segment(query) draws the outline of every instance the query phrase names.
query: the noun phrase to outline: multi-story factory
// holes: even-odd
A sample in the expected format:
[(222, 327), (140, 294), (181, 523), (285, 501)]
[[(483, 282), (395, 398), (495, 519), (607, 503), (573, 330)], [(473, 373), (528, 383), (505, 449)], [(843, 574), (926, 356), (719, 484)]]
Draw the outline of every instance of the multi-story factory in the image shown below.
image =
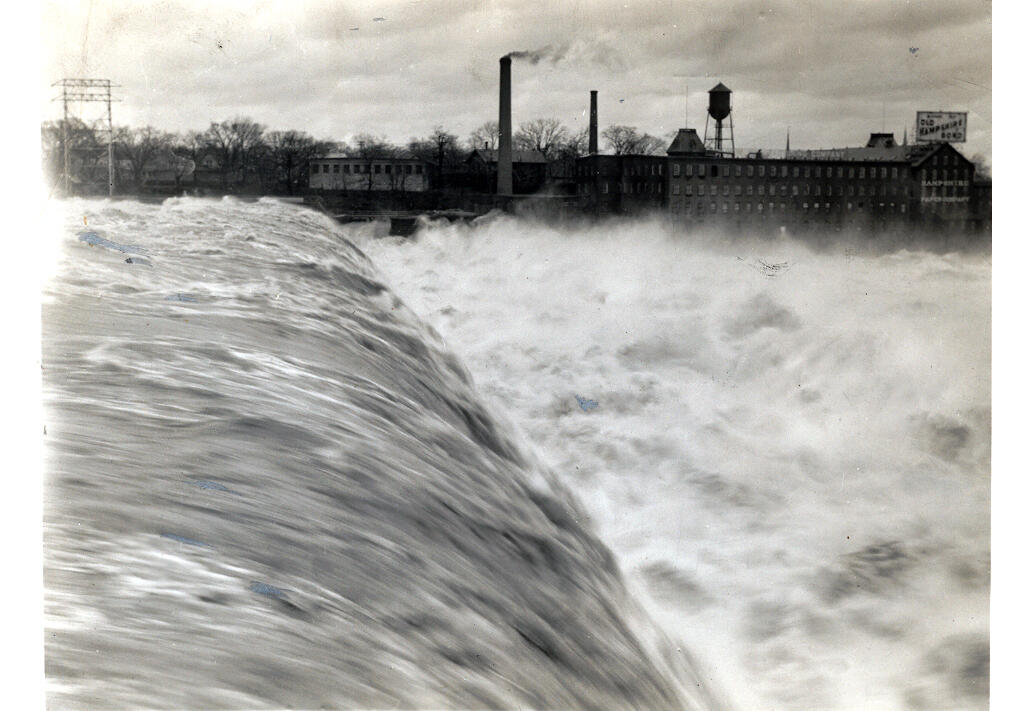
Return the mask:
[[(710, 91), (709, 117), (716, 119), (715, 137), (704, 142), (693, 128), (680, 129), (664, 156), (599, 155), (592, 144), (591, 154), (577, 160), (576, 191), (582, 209), (595, 214), (629, 214), (655, 208), (665, 211), (673, 221), (687, 225), (765, 226), (798, 228), (831, 226), (875, 230), (917, 226), (934, 230), (959, 231), (990, 229), (990, 186), (974, 179), (974, 166), (950, 143), (941, 141), (905, 145), (896, 143), (893, 134), (873, 133), (864, 147), (827, 150), (786, 151), (774, 158), (759, 151), (739, 158), (732, 149), (732, 126), (727, 140), (722, 123), (730, 114), (730, 90), (720, 83)], [(592, 92), (591, 121), (596, 121), (596, 92)]]

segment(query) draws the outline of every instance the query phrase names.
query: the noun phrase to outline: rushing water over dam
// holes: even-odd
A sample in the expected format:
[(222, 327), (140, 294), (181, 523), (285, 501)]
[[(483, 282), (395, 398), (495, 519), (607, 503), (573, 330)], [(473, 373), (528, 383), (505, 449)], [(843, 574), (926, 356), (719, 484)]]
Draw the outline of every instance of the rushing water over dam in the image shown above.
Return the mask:
[(817, 254), (794, 242), (698, 242), (645, 222), (559, 230), (500, 217), (468, 225), (426, 225), (413, 240), (380, 239), (372, 226), (342, 228), (316, 213), (277, 203), (175, 199), (160, 205), (99, 201), (64, 202), (57, 269), (43, 296), (47, 692), (56, 708), (166, 708), (986, 708), (988, 648), (990, 372), (990, 257), (976, 255), (876, 254), (864, 248)]
[(685, 651), (666, 641), (628, 597), (612, 553), (585, 527), (575, 497), (480, 404), (467, 371), (379, 279), (374, 267), (325, 217), (275, 202), (172, 200), (160, 206), (86, 201), (66, 203), (57, 272), (43, 296), (44, 410), (47, 422), (45, 503), (46, 666), (50, 701), (57, 708), (708, 708), (707, 691)]

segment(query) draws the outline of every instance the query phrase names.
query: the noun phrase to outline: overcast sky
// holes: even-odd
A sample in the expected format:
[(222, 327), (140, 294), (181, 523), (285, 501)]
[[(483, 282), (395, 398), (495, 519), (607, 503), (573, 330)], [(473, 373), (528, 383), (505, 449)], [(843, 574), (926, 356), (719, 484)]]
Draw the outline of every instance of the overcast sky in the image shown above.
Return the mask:
[[(662, 137), (688, 121), (703, 134), (707, 91), (720, 80), (732, 90), (737, 148), (783, 148), (789, 127), (792, 148), (823, 148), (862, 145), (872, 131), (911, 132), (917, 109), (969, 111), (968, 155), (991, 153), (991, 4), (980, 0), (880, 1), (650, 0), (646, 2), (494, 0), (193, 1), (61, 0), (42, 5), (43, 65), (39, 83), (47, 98), (56, 94), (49, 84), (63, 77), (109, 77), (116, 85), (115, 123), (184, 131), (243, 114), (275, 129), (302, 129), (320, 138), (343, 140), (358, 133), (375, 133), (400, 143), (440, 125), (462, 137), (485, 121), (497, 119), (498, 58), (511, 51), (550, 48), (552, 59), (513, 63), (513, 123), (554, 116), (573, 129), (587, 125), (590, 89), (599, 90), (600, 125), (627, 124)], [(43, 105), (45, 117), (60, 116), (59, 101)], [(85, 105), (79, 115), (96, 115), (98, 107)]]

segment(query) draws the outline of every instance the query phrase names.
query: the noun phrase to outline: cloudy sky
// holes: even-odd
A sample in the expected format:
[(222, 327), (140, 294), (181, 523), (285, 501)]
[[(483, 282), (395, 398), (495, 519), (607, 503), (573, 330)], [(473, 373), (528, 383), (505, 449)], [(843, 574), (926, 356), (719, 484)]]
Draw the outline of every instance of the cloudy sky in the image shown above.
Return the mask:
[(688, 122), (703, 132), (706, 91), (721, 80), (732, 90), (737, 148), (782, 148), (788, 129), (794, 149), (862, 145), (871, 131), (910, 132), (917, 109), (969, 111), (967, 154), (991, 155), (992, 5), (981, 0), (883, 1), (649, 0), (574, 0), (538, 2), (531, 0), (298, 0), (200, 1), (58, 0), (42, 4), (42, 65), (40, 79), (44, 117), (57, 117), (61, 109), (49, 84), (63, 77), (102, 77), (118, 83), (115, 123), (183, 131), (244, 114), (274, 129), (298, 128), (321, 138), (345, 139), (357, 133), (375, 133), (399, 142), (428, 133), (437, 124), (463, 137), (480, 124), (497, 118), (498, 58), (511, 51), (549, 48), (552, 57), (536, 64), (517, 60), (513, 66), (513, 122), (555, 116), (572, 128), (586, 126), (590, 89), (599, 90), (600, 125), (630, 124), (661, 137)]

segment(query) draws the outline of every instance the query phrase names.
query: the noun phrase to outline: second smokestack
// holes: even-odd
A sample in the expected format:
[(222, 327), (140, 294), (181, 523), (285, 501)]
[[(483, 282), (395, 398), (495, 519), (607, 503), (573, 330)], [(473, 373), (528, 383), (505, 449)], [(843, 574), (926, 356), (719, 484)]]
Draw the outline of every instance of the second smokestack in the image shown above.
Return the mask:
[(590, 112), (589, 135), (589, 154), (594, 155), (598, 153), (598, 119), (597, 96), (598, 92), (595, 90), (591, 90), (590, 95)]
[(508, 196), (513, 195), (512, 175), (512, 140), (511, 117), (511, 57), (505, 56), (500, 59), (499, 131), (498, 169), (497, 180), (497, 195)]

